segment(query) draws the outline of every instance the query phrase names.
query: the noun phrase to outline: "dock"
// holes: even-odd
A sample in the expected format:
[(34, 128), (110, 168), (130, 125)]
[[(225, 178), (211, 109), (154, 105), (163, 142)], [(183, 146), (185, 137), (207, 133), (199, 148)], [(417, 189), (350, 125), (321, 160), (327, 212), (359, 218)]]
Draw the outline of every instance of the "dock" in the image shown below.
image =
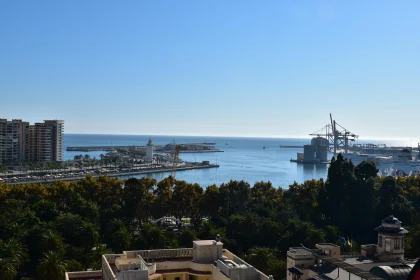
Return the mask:
[(331, 162), (329, 161), (316, 161), (318, 160), (308, 161), (295, 159), (291, 159), (290, 162), (293, 162), (301, 164), (328, 164)]
[(304, 148), (304, 146), (288, 146), (280, 145), (280, 148)]

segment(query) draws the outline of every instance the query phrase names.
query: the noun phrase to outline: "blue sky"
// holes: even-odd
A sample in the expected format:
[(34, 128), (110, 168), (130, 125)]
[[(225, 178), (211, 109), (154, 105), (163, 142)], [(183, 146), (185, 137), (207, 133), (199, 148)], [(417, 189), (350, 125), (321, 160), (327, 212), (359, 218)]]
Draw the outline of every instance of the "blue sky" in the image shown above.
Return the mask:
[(65, 120), (66, 132), (75, 133), (263, 136), (282, 137), (307, 135), (328, 123), (330, 111), (338, 122), (363, 138), (420, 138), (418, 109), (420, 104), (420, 1), (371, 0), (367, 1), (298, 1), (294, 0), (258, 1), (195, 0), (139, 1), (74, 0), (70, 1), (45, 0), (9, 1), (0, 1), (0, 118), (21, 118), (32, 122), (55, 118)]

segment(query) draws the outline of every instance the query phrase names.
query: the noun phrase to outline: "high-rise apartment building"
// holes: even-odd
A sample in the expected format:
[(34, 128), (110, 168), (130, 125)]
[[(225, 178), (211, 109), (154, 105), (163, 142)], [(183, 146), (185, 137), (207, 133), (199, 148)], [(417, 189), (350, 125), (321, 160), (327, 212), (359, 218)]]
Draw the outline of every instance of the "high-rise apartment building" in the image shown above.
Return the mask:
[(42, 123), (36, 123), (33, 125), (29, 125), (29, 123), (21, 120), (17, 120), (7, 121), (7, 119), (0, 119), (0, 162), (4, 163), (23, 162), (27, 161), (34, 162), (59, 161), (63, 161), (63, 139), (64, 121), (60, 120), (47, 120)]
[(6, 119), (0, 119), (0, 162), (6, 163), (27, 161), (27, 155), (26, 151), (28, 143), (28, 131), (29, 123), (21, 120), (15, 120), (9, 121)]
[(63, 159), (63, 139), (64, 125), (64, 121), (62, 120), (44, 120), (44, 122), (45, 126), (50, 128), (51, 136), (51, 160), (54, 161), (62, 161)]
[(51, 128), (47, 126), (43, 123), (34, 123), (36, 124), (29, 127), (29, 138), (28, 161), (35, 162), (45, 162), (52, 161), (52, 135)]

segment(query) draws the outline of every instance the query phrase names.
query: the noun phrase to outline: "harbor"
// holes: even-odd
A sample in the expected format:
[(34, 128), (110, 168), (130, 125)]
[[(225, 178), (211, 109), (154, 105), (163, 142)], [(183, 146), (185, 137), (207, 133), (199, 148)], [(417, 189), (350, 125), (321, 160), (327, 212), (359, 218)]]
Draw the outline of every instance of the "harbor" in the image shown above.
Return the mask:
[[(217, 152), (224, 152), (216, 148), (215, 147), (216, 143), (193, 143), (175, 144), (173, 143), (165, 145), (154, 145), (153, 148), (155, 153), (171, 153), (174, 149), (177, 144), (181, 146), (180, 153), (194, 153)], [(82, 152), (103, 151), (108, 152), (122, 150), (127, 150), (146, 151), (148, 145), (129, 145), (107, 146), (67, 146), (65, 151), (72, 152)]]
[(84, 179), (88, 175), (96, 178), (105, 175), (109, 177), (117, 177), (134, 176), (150, 174), (165, 173), (171, 172), (172, 173), (182, 171), (202, 169), (217, 168), (220, 166), (219, 165), (206, 162), (200, 163), (186, 163), (173, 167), (165, 165), (143, 166), (134, 166), (131, 168), (97, 168), (77, 170), (67, 169), (69, 170), (51, 170), (47, 172), (43, 171), (35, 172), (16, 172), (11, 174), (7, 174), (0, 179), (0, 183), (3, 182), (12, 185), (16, 185), (30, 183), (50, 183), (57, 180), (70, 182)]
[(314, 133), (309, 134), (312, 138), (310, 143), (302, 146), (279, 146), (282, 148), (303, 148), (303, 152), (297, 152), (296, 157), (289, 160), (291, 162), (310, 165), (317, 164), (330, 164), (330, 159), (329, 155), (334, 156), (340, 153), (355, 165), (359, 164), (364, 161), (374, 162), (378, 171), (378, 176), (407, 176), (420, 174), (420, 142), (417, 147), (403, 146), (387, 146), (386, 144), (370, 143), (355, 143), (359, 136), (351, 132), (335, 121), (330, 113), (330, 123)]

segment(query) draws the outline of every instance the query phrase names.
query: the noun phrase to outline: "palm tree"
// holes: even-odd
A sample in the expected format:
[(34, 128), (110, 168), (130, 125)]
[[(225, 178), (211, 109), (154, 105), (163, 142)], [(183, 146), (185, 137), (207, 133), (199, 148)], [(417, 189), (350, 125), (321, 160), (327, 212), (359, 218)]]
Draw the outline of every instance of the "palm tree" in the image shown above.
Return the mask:
[(42, 244), (45, 249), (50, 250), (63, 252), (62, 251), (65, 249), (66, 245), (64, 242), (62, 237), (54, 232), (50, 230), (46, 232), (45, 232), (42, 237)]
[(0, 246), (0, 257), (5, 259), (8, 260), (12, 260), (11, 262), (15, 264), (15, 269), (17, 269), (23, 265), (26, 261), (28, 257), (27, 248), (20, 243), (17, 239), (13, 238), (11, 238)]
[(44, 254), (37, 269), (37, 273), (40, 279), (59, 280), (64, 279), (64, 275), (66, 270), (66, 263), (62, 257), (62, 253), (58, 251), (49, 251)]
[(17, 270), (15, 265), (16, 264), (9, 260), (11, 259), (4, 258), (0, 258), (0, 280), (14, 280), (17, 275)]
[(101, 261), (102, 263), (102, 255), (109, 254), (111, 253), (111, 250), (107, 248), (105, 244), (101, 244), (96, 247), (93, 248), (91, 252), (87, 255), (87, 262), (89, 266), (89, 268), (96, 269), (100, 269), (102, 266)]

